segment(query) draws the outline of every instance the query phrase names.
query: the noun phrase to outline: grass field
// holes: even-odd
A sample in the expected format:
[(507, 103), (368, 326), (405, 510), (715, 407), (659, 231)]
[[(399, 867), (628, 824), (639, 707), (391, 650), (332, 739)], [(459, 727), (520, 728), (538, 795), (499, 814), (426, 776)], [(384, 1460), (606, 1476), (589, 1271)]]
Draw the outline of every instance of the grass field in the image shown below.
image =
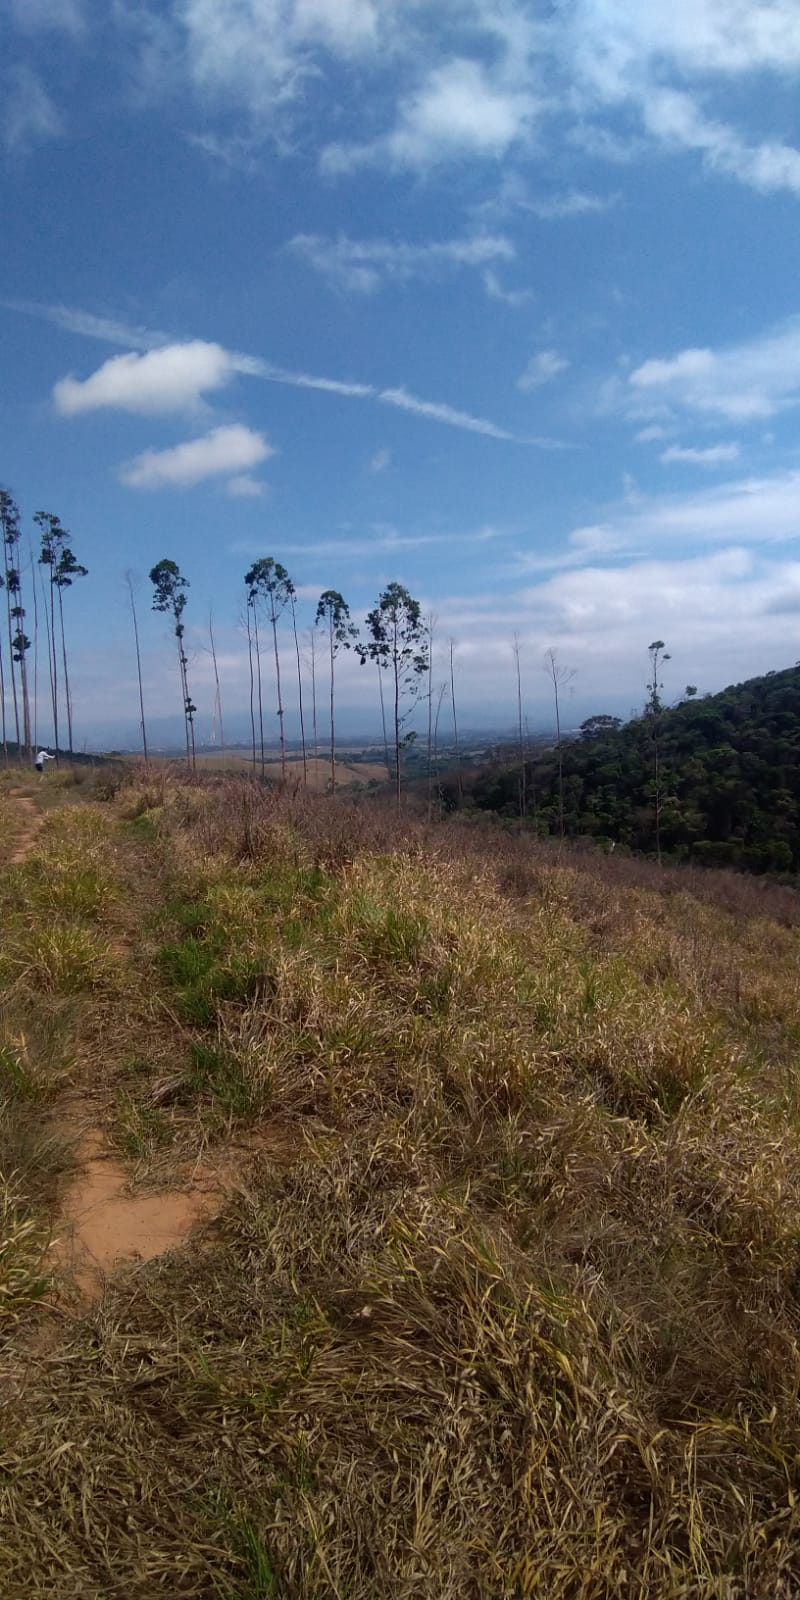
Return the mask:
[[(789, 889), (570, 852), (465, 822), (434, 828), (366, 801), (328, 799), (212, 777), (193, 785), (166, 769), (119, 780), (51, 774), (35, 793), (37, 832), (12, 780), (0, 796), (19, 860), (1, 867), (0, 1028), (0, 1517), (0, 1593), (5, 1599), (200, 1597), (212, 1600), (791, 1600), (800, 1595), (800, 1009), (800, 899)], [(88, 1192), (99, 1175), (107, 1236), (90, 1232)], [(170, 1239), (153, 1247), (153, 1195)]]
[[(222, 752), (214, 751), (200, 751), (197, 755), (197, 767), (200, 774), (212, 773), (247, 776), (253, 773), (253, 766), (250, 754), (241, 750)], [(387, 783), (386, 767), (375, 763), (347, 762), (344, 749), (335, 762), (336, 782), (337, 788), (346, 788), (372, 782)], [(331, 774), (330, 761), (322, 756), (309, 755), (306, 764), (307, 785), (321, 794), (329, 789)], [(295, 785), (303, 784), (303, 758), (293, 753), (287, 756), (287, 780)], [(273, 783), (281, 780), (281, 761), (272, 754), (265, 761), (265, 777)], [(175, 766), (175, 757), (151, 757), (151, 764), (157, 769)], [(128, 756), (123, 758), (129, 766), (139, 766), (139, 757)], [(260, 775), (260, 759), (255, 771)]]

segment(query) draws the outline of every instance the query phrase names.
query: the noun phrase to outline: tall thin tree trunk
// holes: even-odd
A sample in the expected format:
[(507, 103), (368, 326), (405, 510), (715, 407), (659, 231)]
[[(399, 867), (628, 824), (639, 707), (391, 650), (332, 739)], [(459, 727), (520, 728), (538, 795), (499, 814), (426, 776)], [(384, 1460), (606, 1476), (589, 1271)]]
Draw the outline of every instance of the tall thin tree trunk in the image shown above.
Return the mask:
[(378, 674), (383, 737), (387, 779), (391, 782), (391, 768), (389, 756), (389, 749), (383, 683), (382, 669), (380, 661), (376, 659), (376, 663)]
[(139, 635), (132, 576), (129, 571), (124, 578), (128, 588), (134, 635), (140, 712), (140, 725), (142, 737), (144, 760), (146, 767), (149, 763), (146, 729)]
[(34, 560), (32, 544), (29, 535), (28, 540), (28, 548), (33, 594), (34, 624), (34, 638), (33, 642), (34, 656), (33, 726), (33, 746), (34, 752), (38, 751), (38, 674), (39, 652), (39, 618), (38, 599), (36, 581), (36, 565)]
[(307, 767), (307, 756), (304, 717), (302, 671), (300, 650), (297, 626), (295, 599), (293, 593), (290, 598), (292, 615), (293, 630), (297, 664), (299, 707), (303, 769), (303, 779), (304, 787), (307, 787), (308, 780)]
[(249, 602), (246, 606), (246, 619), (248, 650), (249, 676), (249, 701), (252, 739), (252, 763), (253, 773), (255, 773), (256, 761), (256, 741), (254, 699), (255, 693), (253, 658), (253, 648), (252, 633), (250, 621), (250, 609)]
[(454, 681), (454, 654), (455, 642), (452, 638), (449, 642), (450, 676), (451, 699), (453, 714), (454, 741), (455, 747), (459, 803), (463, 802), (463, 785), (459, 739), (455, 692)]
[(5, 670), (3, 656), (2, 645), (0, 642), (0, 709), (2, 729), (2, 740), (4, 755), (4, 763), (8, 765), (8, 754), (6, 708), (5, 687)]
[(443, 700), (447, 690), (447, 685), (445, 681), (440, 685), (434, 726), (434, 764), (437, 795), (437, 812), (441, 820), (442, 802), (439, 760), (439, 747), (438, 740), (440, 716)]
[(63, 600), (61, 586), (57, 584), (58, 592), (59, 614), (62, 648), (62, 657), (64, 673), (65, 695), (67, 715), (69, 755), (72, 760), (73, 751), (72, 706), (68, 671), (63, 612)]
[(277, 696), (277, 711), (279, 722), (279, 729), (281, 760), (281, 779), (285, 784), (286, 776), (286, 758), (284, 724), (284, 711), (282, 701), (280, 662), (277, 634), (277, 617), (275, 606), (274, 595), (271, 593), (271, 623), (273, 635)]
[(222, 710), (220, 684), (213, 630), (212, 612), (209, 612), (209, 624), (208, 622), (210, 644), (215, 681), (216, 695), (215, 705), (219, 715), (220, 737), (220, 749), (223, 756), (225, 751), (223, 716)]
[(563, 840), (565, 831), (564, 818), (563, 769), (563, 753), (560, 724), (559, 690), (557, 676), (554, 675), (554, 692), (557, 738), (558, 776), (559, 806), (559, 828), (560, 836)]
[(6, 581), (7, 617), (9, 648), (10, 673), (12, 689), (16, 741), (17, 747), (17, 760), (21, 762), (22, 748), (21, 750), (19, 713), (14, 656), (11, 596), (12, 592), (8, 582), (9, 571), (13, 573), (13, 567), (6, 570)]
[(315, 767), (315, 782), (316, 782), (318, 759), (319, 759), (318, 750), (317, 707), (315, 652), (316, 636), (314, 627), (310, 631), (312, 682), (312, 706), (313, 740)]
[(260, 653), (260, 643), (258, 623), (257, 598), (253, 602), (254, 632), (256, 653), (258, 702), (259, 720), (261, 778), (265, 778), (265, 763), (264, 740), (262, 676)]
[(54, 585), (52, 566), (50, 572), (50, 642), (52, 666), (51, 681), (56, 762), (58, 766), (60, 760), (59, 749), (58, 702), (57, 642), (56, 637), (54, 603)]
[(396, 800), (398, 811), (401, 803), (400, 741), (400, 691), (397, 624), (396, 617), (393, 624), (393, 658), (394, 680), (394, 722), (396, 771), (395, 776)]
[(435, 618), (431, 612), (428, 621), (428, 640), (429, 648), (428, 671), (428, 696), (427, 761), (427, 817), (429, 823), (432, 819), (433, 787), (433, 765), (432, 758), (433, 736), (433, 654)]
[(335, 794), (335, 736), (334, 713), (334, 687), (335, 665), (334, 634), (334, 623), (332, 614), (329, 618), (330, 625), (329, 632), (330, 671), (330, 742), (331, 782), (331, 793)]
[(523, 729), (523, 717), (519, 636), (515, 632), (513, 646), (516, 668), (518, 712), (518, 737), (520, 761), (520, 818), (524, 819), (527, 809), (525, 758), (525, 747)]
[(184, 721), (187, 764), (190, 768), (192, 764), (190, 738), (190, 728), (187, 710), (188, 702), (188, 690), (186, 668), (186, 661), (181, 634), (176, 630), (176, 636), (179, 658), (179, 669), (184, 712)]

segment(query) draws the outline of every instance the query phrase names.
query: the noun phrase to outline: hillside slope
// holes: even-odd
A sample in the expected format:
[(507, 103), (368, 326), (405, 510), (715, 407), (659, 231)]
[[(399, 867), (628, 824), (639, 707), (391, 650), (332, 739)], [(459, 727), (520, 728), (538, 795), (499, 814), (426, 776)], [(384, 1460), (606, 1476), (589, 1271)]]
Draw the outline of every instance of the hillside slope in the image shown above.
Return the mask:
[[(162, 773), (125, 783), (111, 802), (66, 803), (47, 812), (23, 859), (0, 873), (4, 941), (0, 954), (0, 1384), (6, 1401), (0, 1452), (0, 1590), (5, 1600), (193, 1597), (197, 1600), (609, 1600), (795, 1600), (800, 1593), (800, 1095), (797, 1074), (798, 900), (787, 890), (728, 875), (696, 874), (568, 853), (459, 822), (433, 830), (372, 805), (287, 796), (240, 782), (191, 784)], [(75, 1185), (62, 1135), (90, 1118), (134, 1197), (191, 1190), (213, 1169), (216, 1216), (159, 1259), (108, 1261), (105, 1289), (87, 1306), (47, 1237), (63, 1238)]]
[[(641, 851), (654, 852), (657, 844), (655, 822), (655, 741), (659, 747), (661, 850), (679, 859), (765, 871), (800, 870), (800, 666), (756, 678), (699, 700), (688, 700), (653, 717), (643, 716), (607, 733), (594, 731), (563, 745), (564, 816), (567, 834), (607, 838)], [(528, 813), (535, 809), (540, 831), (559, 832), (558, 763), (551, 750), (527, 768)], [(519, 767), (485, 774), (473, 787), (472, 804), (507, 815), (519, 814)]]

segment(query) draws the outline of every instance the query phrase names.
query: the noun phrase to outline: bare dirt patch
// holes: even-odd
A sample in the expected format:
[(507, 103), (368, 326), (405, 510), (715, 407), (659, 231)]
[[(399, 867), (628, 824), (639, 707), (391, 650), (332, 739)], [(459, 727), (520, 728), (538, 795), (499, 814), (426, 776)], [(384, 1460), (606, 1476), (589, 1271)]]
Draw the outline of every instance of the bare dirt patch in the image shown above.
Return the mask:
[(8, 865), (18, 865), (24, 860), (33, 847), (43, 820), (38, 808), (30, 797), (22, 794), (14, 793), (13, 800), (18, 813), (22, 813), (22, 822), (20, 831), (8, 860)]
[(51, 1248), (55, 1263), (69, 1274), (82, 1300), (90, 1302), (100, 1297), (106, 1277), (117, 1265), (148, 1261), (184, 1244), (194, 1226), (216, 1214), (222, 1198), (218, 1176), (208, 1171), (194, 1172), (190, 1187), (140, 1195), (131, 1192), (129, 1174), (123, 1162), (110, 1152), (103, 1133), (93, 1129), (82, 1141), (79, 1151), (80, 1167), (65, 1192), (62, 1203), (63, 1224), (60, 1235)]

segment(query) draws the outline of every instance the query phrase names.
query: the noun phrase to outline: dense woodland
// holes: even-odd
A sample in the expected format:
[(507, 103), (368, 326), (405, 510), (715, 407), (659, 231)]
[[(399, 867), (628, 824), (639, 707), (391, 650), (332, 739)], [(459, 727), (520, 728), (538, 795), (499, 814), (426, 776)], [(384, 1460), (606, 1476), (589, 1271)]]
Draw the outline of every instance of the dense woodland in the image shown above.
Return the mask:
[[(476, 778), (466, 801), (476, 807), (508, 817), (524, 814), (539, 832), (559, 835), (562, 827), (566, 836), (587, 836), (645, 852), (717, 866), (728, 865), (760, 872), (795, 871), (800, 867), (800, 668), (771, 673), (698, 699), (691, 697), (672, 707), (663, 706), (656, 687), (643, 714), (622, 726), (615, 718), (593, 717), (583, 725), (580, 736), (542, 751), (525, 763), (524, 805), (521, 766), (485, 772)], [(455, 804), (458, 792), (448, 783), (444, 799)]]

